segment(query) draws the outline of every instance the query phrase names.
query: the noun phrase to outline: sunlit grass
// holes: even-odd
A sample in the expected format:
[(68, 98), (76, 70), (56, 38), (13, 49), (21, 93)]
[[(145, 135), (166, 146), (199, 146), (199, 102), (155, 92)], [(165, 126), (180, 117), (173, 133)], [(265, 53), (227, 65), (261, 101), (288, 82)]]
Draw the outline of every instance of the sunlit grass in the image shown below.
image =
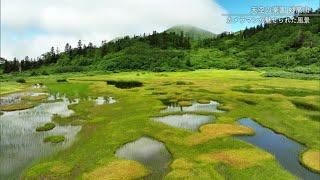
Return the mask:
[[(47, 86), (49, 92), (65, 94), (72, 96), (112, 96), (118, 101), (114, 105), (96, 106), (91, 102), (82, 101), (78, 104), (70, 106), (76, 113), (73, 119), (57, 119), (65, 125), (70, 124), (74, 121), (80, 120), (83, 127), (79, 134), (78, 139), (72, 147), (58, 154), (43, 161), (44, 162), (56, 160), (78, 169), (74, 172), (73, 177), (80, 178), (93, 172), (100, 174), (111, 171), (108, 166), (113, 162), (117, 161), (114, 152), (125, 143), (133, 141), (143, 136), (149, 136), (164, 143), (175, 160), (180, 159), (173, 167), (166, 178), (200, 178), (205, 179), (242, 178), (247, 179), (254, 176), (258, 179), (266, 179), (280, 177), (284, 179), (293, 179), (294, 177), (282, 168), (274, 158), (268, 158), (261, 160), (251, 160), (247, 150), (258, 151), (257, 149), (246, 143), (234, 139), (231, 135), (238, 134), (253, 134), (250, 129), (236, 125), (235, 122), (242, 117), (251, 117), (263, 125), (304, 144), (309, 148), (320, 149), (320, 140), (317, 135), (320, 129), (316, 121), (309, 119), (310, 111), (298, 108), (292, 103), (293, 99), (318, 105), (319, 95), (319, 86), (318, 81), (313, 81), (262, 77), (260, 72), (229, 70), (201, 70), (190, 72), (157, 73), (141, 72), (128, 72), (112, 74), (65, 74), (47, 81), (43, 77), (26, 79), (27, 83), (42, 82)], [(162, 123), (151, 120), (151, 118), (157, 116), (167, 103), (183, 101), (191, 102), (194, 101), (204, 102), (215, 100), (222, 104), (219, 109), (229, 110), (223, 113), (210, 113), (217, 117), (216, 123), (223, 127), (215, 128), (214, 124), (205, 125), (201, 128), (205, 131), (197, 132), (192, 132), (168, 126)], [(143, 82), (143, 86), (132, 89), (119, 89), (113, 86), (109, 86), (104, 82), (109, 79)], [(33, 177), (49, 177), (53, 173), (48, 166), (34, 170), (31, 166)], [(226, 155), (233, 157), (240, 157), (234, 161), (238, 163), (243, 159), (249, 158), (250, 162), (241, 164), (241, 168), (234, 168), (234, 163), (219, 157)], [(199, 161), (199, 155), (226, 152), (219, 155), (216, 161)], [(261, 88), (267, 89), (268, 94), (255, 91), (249, 93), (236, 91), (234, 87), (248, 87), (255, 90)], [(127, 163), (125, 167), (133, 169), (140, 165)], [(55, 79), (66, 78), (69, 82), (57, 83)], [(268, 153), (262, 151), (263, 157), (270, 157)], [(191, 147), (187, 142), (193, 138), (193, 142)], [(176, 81), (189, 82), (182, 85)], [(70, 170), (65, 174), (72, 174)], [(136, 173), (142, 176), (145, 173)], [(256, 162), (260, 166), (254, 166)]]

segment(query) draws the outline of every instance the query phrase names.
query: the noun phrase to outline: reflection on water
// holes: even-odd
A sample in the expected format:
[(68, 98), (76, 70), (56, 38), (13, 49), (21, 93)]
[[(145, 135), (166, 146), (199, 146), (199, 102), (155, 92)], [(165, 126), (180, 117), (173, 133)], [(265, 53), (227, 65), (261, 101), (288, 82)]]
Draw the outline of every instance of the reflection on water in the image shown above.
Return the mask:
[(211, 116), (200, 115), (188, 114), (185, 114), (181, 115), (172, 115), (161, 117), (157, 117), (153, 119), (155, 120), (167, 124), (174, 127), (186, 129), (194, 131), (197, 131), (201, 125), (209, 123), (213, 121), (213, 117)]
[(314, 173), (310, 171), (299, 163), (299, 156), (306, 148), (302, 145), (280, 134), (278, 134), (267, 128), (263, 127), (254, 121), (248, 118), (244, 118), (239, 120), (239, 124), (247, 126), (255, 130), (255, 136), (239, 136), (235, 138), (240, 139), (250, 143), (263, 149), (274, 155), (282, 166), (290, 172), (299, 177), (303, 179), (315, 179), (320, 180), (320, 174)]
[[(45, 124), (46, 123), (51, 122), (53, 115), (68, 116), (74, 112), (69, 110), (68, 105), (72, 103), (66, 98), (62, 98), (62, 101), (49, 103), (44, 103), (31, 109), (9, 112), (5, 112), (0, 118), (0, 179), (18, 179), (21, 171), (33, 162), (65, 148), (70, 146), (76, 135), (80, 131), (81, 127), (79, 126), (61, 126), (57, 125), (54, 129), (46, 132), (36, 132), (36, 128)], [(65, 135), (65, 141), (59, 144), (43, 143), (43, 138), (50, 135)]]
[(163, 110), (161, 110), (162, 113), (179, 112), (223, 112), (222, 110), (218, 110), (219, 103), (216, 101), (210, 101), (210, 103), (206, 104), (202, 104), (197, 102), (193, 102), (191, 106), (183, 107), (178, 104), (179, 103), (174, 103), (169, 106), (167, 106), (167, 108)]
[(24, 96), (25, 93), (16, 93), (8, 95), (4, 96), (1, 96), (0, 99), (0, 105), (8, 105), (18, 103), (21, 101), (21, 97)]
[(96, 105), (111, 104), (113, 104), (117, 101), (112, 98), (113, 97), (108, 97), (107, 99), (104, 97), (99, 97), (96, 99), (95, 100)]
[(32, 88), (38, 89), (42, 88), (46, 88), (46, 86), (41, 83), (39, 84), (40, 83), (32, 85)]
[(48, 93), (36, 92), (18, 92), (20, 93), (15, 93), (4, 96), (1, 96), (0, 99), (0, 105), (8, 105), (15, 104), (21, 102), (21, 98), (25, 96), (31, 96), (36, 97), (34, 96), (48, 95)]
[(171, 161), (171, 156), (170, 154), (163, 143), (147, 137), (143, 137), (133, 142), (129, 143), (126, 144), (116, 151), (116, 157), (131, 160), (135, 160), (141, 163), (151, 170), (151, 175), (146, 178), (149, 179), (163, 179), (163, 178), (168, 171), (168, 167)]

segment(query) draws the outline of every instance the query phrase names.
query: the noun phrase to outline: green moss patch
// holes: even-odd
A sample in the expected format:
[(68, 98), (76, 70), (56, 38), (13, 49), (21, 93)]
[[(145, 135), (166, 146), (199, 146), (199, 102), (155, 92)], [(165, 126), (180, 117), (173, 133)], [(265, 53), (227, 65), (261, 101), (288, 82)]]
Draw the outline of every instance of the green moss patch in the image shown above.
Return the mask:
[(253, 88), (250, 86), (238, 86), (232, 88), (232, 91), (236, 91), (245, 93), (264, 94), (281, 94), (285, 96), (299, 96), (301, 97), (313, 95), (319, 95), (320, 93), (320, 91), (306, 89), (298, 88), (285, 88), (271, 87)]
[(57, 161), (53, 161), (51, 162), (47, 162), (38, 164), (29, 169), (29, 171), (28, 172), (24, 174), (22, 179), (40, 179), (36, 177), (39, 177), (41, 173), (41, 179), (66, 179), (66, 177), (70, 176), (72, 170), (72, 166), (70, 166), (63, 162)]
[(22, 100), (29, 101), (42, 101), (47, 99), (48, 97), (48, 95), (46, 94), (41, 94), (43, 95), (33, 96), (24, 96), (23, 95)]
[(189, 101), (179, 101), (178, 104), (183, 107), (190, 106), (193, 104)]
[(34, 107), (34, 104), (33, 103), (29, 103), (21, 102), (22, 103), (8, 105), (0, 106), (0, 110), (3, 111), (12, 111), (21, 110), (28, 109)]
[(57, 115), (53, 117), (53, 122), (54, 122), (58, 124), (63, 126), (64, 125), (80, 125), (84, 123), (86, 121), (84, 120), (79, 116), (77, 115), (73, 115), (66, 117), (64, 117), (58, 116)]
[(198, 103), (203, 104), (208, 104), (212, 101), (211, 100), (205, 99), (204, 99), (197, 100)]
[(59, 143), (64, 141), (65, 139), (65, 137), (61, 135), (57, 135), (55, 136), (49, 136), (44, 138), (43, 142), (44, 142)]
[(55, 128), (56, 125), (53, 123), (47, 123), (44, 125), (36, 128), (37, 133), (38, 132), (45, 131), (53, 130), (51, 129)]

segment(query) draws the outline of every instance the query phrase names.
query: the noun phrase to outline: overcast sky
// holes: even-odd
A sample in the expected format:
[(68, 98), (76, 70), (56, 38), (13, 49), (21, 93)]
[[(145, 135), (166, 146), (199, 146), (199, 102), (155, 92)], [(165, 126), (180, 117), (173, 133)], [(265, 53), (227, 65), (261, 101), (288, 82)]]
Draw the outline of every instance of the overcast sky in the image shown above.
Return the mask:
[[(62, 51), (67, 42), (76, 47), (77, 40), (81, 39), (85, 43), (92, 42), (97, 45), (100, 45), (102, 40), (109, 40), (126, 35), (150, 33), (154, 30), (160, 32), (174, 25), (187, 24), (199, 27), (217, 33), (242, 28), (237, 26), (226, 24), (226, 17), (221, 15), (239, 9), (244, 8), (236, 3), (226, 0), (118, 0), (13, 0), (1, 0), (1, 56), (11, 60), (14, 57), (23, 58), (27, 55), (30, 57), (36, 57), (49, 50), (51, 46), (58, 47)], [(242, 0), (245, 7), (250, 8), (247, 3), (260, 0)], [(294, 0), (297, 1), (311, 1), (309, 0)]]

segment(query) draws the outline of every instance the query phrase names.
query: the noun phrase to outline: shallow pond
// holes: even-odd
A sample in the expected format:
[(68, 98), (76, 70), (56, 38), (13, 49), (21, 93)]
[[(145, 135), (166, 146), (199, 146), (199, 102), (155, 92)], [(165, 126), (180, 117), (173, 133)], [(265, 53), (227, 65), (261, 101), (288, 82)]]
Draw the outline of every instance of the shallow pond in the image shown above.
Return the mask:
[(151, 175), (146, 178), (147, 179), (163, 179), (163, 178), (168, 171), (169, 169), (169, 165), (171, 162), (171, 155), (168, 151), (163, 143), (147, 137), (143, 137), (133, 142), (131, 142), (126, 144), (116, 151), (116, 157), (124, 159), (133, 160), (137, 161), (141, 163), (151, 170)]
[(15, 93), (4, 96), (1, 96), (0, 99), (0, 105), (6, 105), (15, 104), (21, 102), (22, 98), (22, 97), (26, 96), (30, 96), (34, 97), (44, 95), (48, 95), (48, 93), (38, 92), (18, 92), (20, 93)]
[(157, 117), (153, 119), (156, 121), (158, 121), (169, 125), (174, 127), (181, 128), (193, 131), (198, 131), (199, 127), (205, 124), (207, 124), (211, 122), (213, 122), (213, 116), (198, 115), (192, 114), (185, 114), (181, 115), (172, 115), (161, 117)]
[(174, 103), (166, 107), (168, 108), (161, 110), (162, 113), (179, 112), (223, 112), (223, 111), (218, 109), (219, 103), (215, 101), (209, 101), (211, 102), (207, 104), (203, 104), (196, 102), (192, 102), (192, 105), (190, 106), (183, 107), (178, 104), (179, 103)]
[[(71, 115), (74, 111), (69, 110), (68, 105), (72, 103), (65, 98), (58, 102), (43, 103), (33, 108), (25, 110), (6, 112), (0, 117), (0, 179), (19, 179), (19, 176), (24, 169), (33, 162), (41, 159), (58, 151), (66, 148), (71, 145), (76, 135), (80, 130), (81, 126), (61, 126), (57, 125), (54, 129), (44, 132), (36, 132), (36, 128), (45, 124), (51, 121), (54, 115), (67, 116)], [(44, 137), (52, 135), (65, 135), (65, 141), (57, 144), (45, 143), (43, 141)]]
[(304, 151), (306, 147), (284, 136), (285, 135), (278, 134), (269, 129), (262, 126), (249, 118), (239, 119), (239, 124), (247, 126), (255, 130), (256, 135), (252, 136), (239, 136), (235, 138), (240, 139), (250, 143), (263, 149), (274, 155), (282, 166), (290, 172), (295, 175), (303, 179), (315, 179), (320, 180), (320, 174), (313, 173), (299, 163), (299, 158), (300, 154)]
[(98, 98), (94, 100), (96, 105), (111, 104), (117, 103), (116, 102), (116, 100), (111, 97), (106, 98), (104, 97), (98, 97)]
[(108, 85), (113, 85), (118, 88), (123, 89), (128, 89), (132, 88), (139, 87), (143, 86), (143, 83), (138, 81), (127, 81), (119, 80), (121, 81), (113, 80), (108, 80), (106, 81)]

